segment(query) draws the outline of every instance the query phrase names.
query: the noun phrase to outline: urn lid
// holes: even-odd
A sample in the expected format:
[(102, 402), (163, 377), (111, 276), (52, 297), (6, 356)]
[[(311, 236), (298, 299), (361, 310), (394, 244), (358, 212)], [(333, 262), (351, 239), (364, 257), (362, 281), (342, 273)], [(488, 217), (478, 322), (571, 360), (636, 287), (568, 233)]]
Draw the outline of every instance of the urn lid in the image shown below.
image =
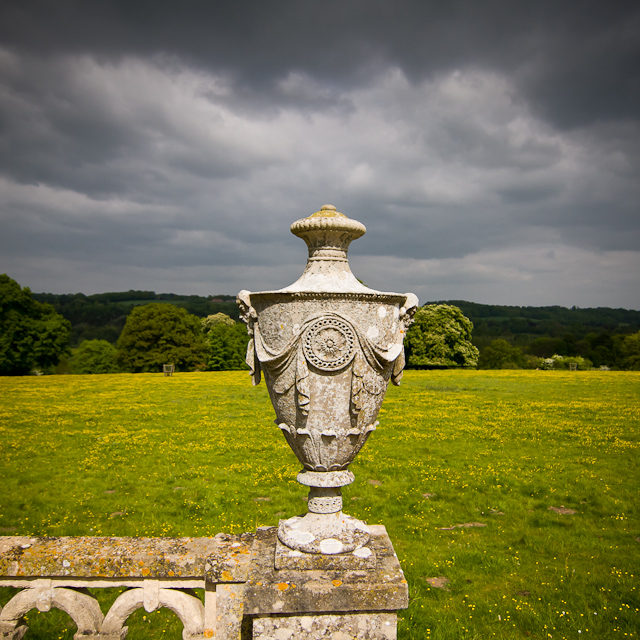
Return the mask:
[(318, 211), (305, 218), (298, 220), (291, 225), (290, 229), (293, 234), (305, 240), (309, 246), (309, 240), (315, 240), (314, 244), (318, 245), (327, 240), (325, 233), (330, 232), (340, 232), (341, 237), (348, 236), (348, 242), (346, 237), (341, 241), (346, 251), (350, 242), (360, 237), (366, 233), (365, 225), (356, 220), (351, 219), (336, 210), (336, 207), (330, 204), (326, 204)]
[(279, 291), (279, 293), (306, 293), (375, 294), (379, 295), (383, 292), (370, 289), (355, 278), (350, 269), (347, 254), (350, 243), (365, 234), (366, 228), (361, 222), (351, 219), (336, 210), (336, 206), (325, 204), (316, 212), (293, 223), (290, 228), (292, 233), (305, 241), (308, 248), (308, 260), (304, 273), (295, 283)]

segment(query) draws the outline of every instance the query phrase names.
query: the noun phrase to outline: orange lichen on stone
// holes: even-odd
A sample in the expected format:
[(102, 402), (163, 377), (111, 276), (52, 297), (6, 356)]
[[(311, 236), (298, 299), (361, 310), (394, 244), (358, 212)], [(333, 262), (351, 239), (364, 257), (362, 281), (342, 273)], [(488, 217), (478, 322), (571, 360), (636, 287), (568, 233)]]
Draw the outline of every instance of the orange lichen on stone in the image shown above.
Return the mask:
[[(322, 562), (316, 567), (305, 565), (303, 569), (289, 568), (278, 569), (274, 560), (274, 549), (278, 542), (276, 527), (266, 528), (257, 532), (252, 551), (252, 559), (244, 592), (244, 611), (259, 617), (260, 623), (270, 616), (300, 615), (302, 605), (305, 612), (327, 613), (350, 611), (390, 611), (406, 608), (408, 604), (408, 588), (399, 563), (385, 529), (379, 525), (370, 525), (371, 536), (370, 543), (372, 554), (377, 560), (372, 567), (361, 567), (359, 558), (354, 558), (354, 568), (326, 568)], [(289, 639), (307, 637), (306, 634), (293, 634)], [(321, 635), (308, 634), (309, 638)]]
[(253, 534), (230, 535), (220, 534), (214, 538), (144, 538), (122, 537), (60, 537), (56, 538), (17, 536), (0, 536), (0, 577), (34, 576), (39, 577), (73, 576), (78, 577), (146, 577), (159, 578), (168, 577), (185, 578), (205, 575), (208, 580), (215, 582), (243, 582), (247, 574), (250, 556), (246, 550), (253, 541)]

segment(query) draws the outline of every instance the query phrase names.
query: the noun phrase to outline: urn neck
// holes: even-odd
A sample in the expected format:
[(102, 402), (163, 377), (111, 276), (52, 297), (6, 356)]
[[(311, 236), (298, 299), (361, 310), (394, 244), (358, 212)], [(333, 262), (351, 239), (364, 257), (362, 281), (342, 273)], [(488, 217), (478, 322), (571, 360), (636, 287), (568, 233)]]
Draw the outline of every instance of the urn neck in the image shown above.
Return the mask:
[(349, 239), (346, 243), (342, 233), (333, 231), (325, 232), (319, 232), (315, 231), (301, 236), (306, 242), (308, 249), (308, 264), (315, 261), (340, 262), (348, 263), (348, 246), (352, 239)]

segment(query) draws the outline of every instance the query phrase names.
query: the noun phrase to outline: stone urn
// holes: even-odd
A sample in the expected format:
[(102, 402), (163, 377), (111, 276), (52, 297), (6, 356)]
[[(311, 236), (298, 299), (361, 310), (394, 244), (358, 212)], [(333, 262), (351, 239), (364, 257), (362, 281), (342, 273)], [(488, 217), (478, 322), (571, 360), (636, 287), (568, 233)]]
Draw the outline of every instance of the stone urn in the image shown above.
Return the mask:
[(291, 224), (291, 232), (305, 241), (310, 252), (303, 275), (293, 284), (280, 290), (259, 292), (241, 291), (236, 298), (251, 338), (246, 357), (255, 386), (263, 373), (277, 418), (276, 423), (303, 467), (297, 477), (298, 482), (309, 487), (308, 514), (280, 521), (278, 539), (289, 548), (303, 553), (336, 554), (356, 551), (368, 543), (369, 531), (365, 523), (342, 512), (341, 487), (353, 482), (354, 476), (348, 467), (378, 424), (376, 420), (389, 382), (399, 385), (404, 365), (403, 340), (419, 302), (416, 295), (381, 292), (368, 288), (356, 279), (350, 270), (347, 254), (350, 243), (365, 233), (365, 225), (340, 213), (331, 205), (324, 205), (321, 210)]

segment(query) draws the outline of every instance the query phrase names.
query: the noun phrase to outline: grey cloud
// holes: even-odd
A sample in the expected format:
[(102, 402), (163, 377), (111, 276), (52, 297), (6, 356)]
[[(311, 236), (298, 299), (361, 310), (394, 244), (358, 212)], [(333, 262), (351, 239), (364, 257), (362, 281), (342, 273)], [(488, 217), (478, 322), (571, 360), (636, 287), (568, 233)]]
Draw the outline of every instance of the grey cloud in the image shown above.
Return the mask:
[[(135, 83), (136, 73), (143, 82), (145, 73), (151, 78), (147, 86), (122, 88), (115, 94), (107, 82), (115, 80), (109, 66), (104, 67), (90, 59), (72, 60), (66, 58), (43, 61), (17, 59), (13, 56), (4, 66), (5, 86), (0, 98), (0, 111), (4, 131), (0, 145), (0, 171), (22, 182), (43, 182), (103, 197), (124, 193), (134, 198), (165, 197), (169, 189), (174, 197), (178, 186), (172, 178), (176, 171), (211, 179), (247, 176), (251, 168), (251, 155), (247, 149), (238, 149), (222, 144), (219, 149), (203, 146), (198, 138), (198, 130), (178, 131), (163, 107), (163, 86), (153, 75), (164, 76), (164, 69), (132, 64), (133, 70), (119, 74), (123, 82)], [(103, 70), (103, 78), (94, 77)]]
[[(554, 269), (538, 269), (551, 250), (584, 266), (601, 255), (626, 255), (617, 263), (628, 275), (640, 242), (640, 133), (638, 101), (639, 10), (630, 2), (438, 2), (373, 0), (310, 2), (93, 2), (5, 1), (0, 8), (0, 153), (1, 270), (40, 279), (26, 284), (37, 290), (58, 277), (57, 291), (81, 289), (70, 282), (120, 283), (130, 276), (150, 283), (123, 286), (167, 290), (163, 280), (181, 291), (232, 293), (239, 287), (282, 287), (297, 278), (304, 262), (304, 246), (287, 232), (290, 223), (329, 202), (368, 225), (368, 233), (354, 249), (354, 264), (367, 264), (375, 287), (398, 288), (393, 281), (410, 281), (432, 299), (422, 277), (452, 292), (439, 298), (463, 297), (464, 281), (488, 299), (492, 291), (543, 297), (545, 277), (550, 297), (572, 289), (579, 272), (566, 260), (553, 260)], [(611, 267), (593, 271), (594, 292), (614, 284)], [(620, 291), (639, 281), (626, 274), (617, 286)], [(29, 260), (37, 260), (50, 271), (39, 274)]]
[(514, 2), (503, 0), (488, 3), (460, 0), (445, 3), (403, 0), (391, 3), (381, 0), (328, 0), (322, 3), (201, 1), (180, 3), (156, 1), (104, 0), (87, 3), (76, 0), (39, 1), (35, 0), (6, 0), (0, 13), (0, 39), (14, 49), (44, 53), (90, 53), (100, 56), (175, 54), (186, 62), (230, 74), (249, 91), (257, 89), (262, 98), (278, 82), (297, 70), (341, 87), (367, 83), (384, 68), (398, 65), (413, 81), (421, 81), (435, 73), (473, 66), (516, 74), (521, 91), (543, 116), (566, 128), (595, 121), (637, 116), (640, 98), (639, 59), (640, 10), (635, 2), (590, 0), (560, 3), (549, 0)]

